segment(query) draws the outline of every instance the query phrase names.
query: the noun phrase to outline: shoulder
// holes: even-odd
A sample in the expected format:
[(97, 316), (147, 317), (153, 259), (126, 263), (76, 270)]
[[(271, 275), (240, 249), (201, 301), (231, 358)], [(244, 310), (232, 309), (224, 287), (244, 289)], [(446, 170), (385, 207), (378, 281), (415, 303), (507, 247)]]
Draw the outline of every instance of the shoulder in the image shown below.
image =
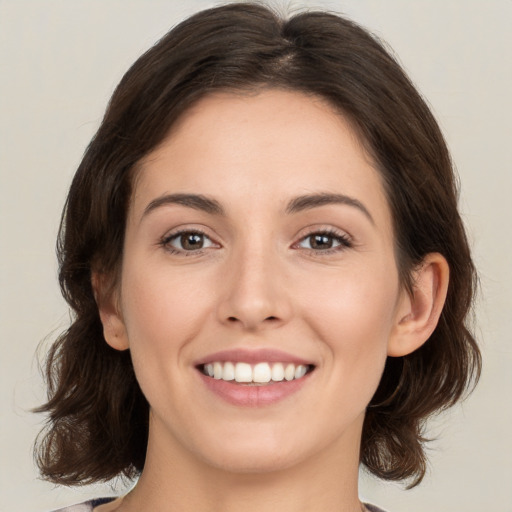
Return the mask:
[(94, 508), (102, 504), (107, 503), (111, 501), (116, 498), (100, 498), (98, 499), (90, 500), (82, 503), (73, 505), (66, 507), (53, 511), (54, 512), (92, 512)]

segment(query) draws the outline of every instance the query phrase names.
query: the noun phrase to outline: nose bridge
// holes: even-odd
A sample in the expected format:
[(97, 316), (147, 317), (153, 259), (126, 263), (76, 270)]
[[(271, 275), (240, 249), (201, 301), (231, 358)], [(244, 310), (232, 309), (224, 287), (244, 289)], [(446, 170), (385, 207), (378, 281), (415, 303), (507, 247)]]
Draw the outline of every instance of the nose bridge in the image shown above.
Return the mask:
[(276, 245), (271, 240), (271, 235), (264, 237), (245, 237), (237, 243), (233, 249), (228, 266), (229, 277), (226, 281), (226, 291), (219, 309), (221, 320), (239, 324), (248, 329), (258, 329), (264, 325), (280, 323), (287, 319), (290, 309), (283, 280), (283, 262)]

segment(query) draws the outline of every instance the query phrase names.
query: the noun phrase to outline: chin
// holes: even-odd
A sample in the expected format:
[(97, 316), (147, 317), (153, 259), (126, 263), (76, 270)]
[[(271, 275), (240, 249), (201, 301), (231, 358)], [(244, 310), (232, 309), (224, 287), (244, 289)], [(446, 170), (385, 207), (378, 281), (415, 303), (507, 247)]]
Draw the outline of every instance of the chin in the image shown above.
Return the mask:
[(193, 453), (196, 459), (211, 467), (233, 473), (247, 474), (252, 473), (263, 473), (284, 470), (307, 458), (308, 440), (311, 445), (311, 437), (303, 438), (298, 431), (293, 432), (294, 435), (290, 435), (290, 430), (278, 428), (277, 425), (256, 425), (244, 422), (229, 427), (216, 429), (212, 423), (207, 432), (195, 430), (187, 439), (182, 439), (182, 443), (189, 453)]
[(242, 474), (262, 474), (282, 471), (290, 468), (299, 463), (303, 459), (298, 454), (280, 453), (274, 450), (260, 448), (249, 452), (245, 451), (241, 453), (237, 451), (229, 450), (229, 453), (218, 454), (214, 457), (209, 457), (208, 463), (215, 468), (231, 473)]

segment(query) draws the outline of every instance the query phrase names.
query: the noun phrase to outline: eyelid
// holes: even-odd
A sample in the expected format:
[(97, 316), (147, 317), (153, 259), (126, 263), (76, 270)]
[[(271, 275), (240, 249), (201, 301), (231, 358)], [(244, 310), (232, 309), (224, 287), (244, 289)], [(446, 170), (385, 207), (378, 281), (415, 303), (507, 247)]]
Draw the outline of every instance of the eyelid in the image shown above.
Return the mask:
[[(303, 230), (298, 236), (298, 241), (293, 244), (291, 248), (300, 249), (316, 255), (324, 255), (341, 252), (354, 246), (353, 238), (346, 231), (340, 230), (331, 226), (310, 226), (305, 233)], [(310, 248), (301, 248), (299, 244), (308, 238), (315, 235), (324, 235), (332, 238), (338, 240), (339, 244), (338, 246), (325, 249), (318, 250)]]
[[(345, 231), (331, 226), (314, 225), (301, 230), (297, 236), (297, 241), (292, 244), (292, 249), (299, 249), (317, 255), (325, 255), (336, 252), (338, 253), (354, 246), (354, 242), (351, 235)], [(184, 256), (192, 256), (201, 254), (212, 248), (219, 248), (223, 246), (218, 242), (203, 229), (199, 227), (184, 226), (177, 227), (169, 231), (159, 239), (158, 244), (160, 246), (169, 253)], [(183, 234), (198, 234), (204, 237), (210, 241), (212, 245), (192, 250), (181, 249), (171, 246), (170, 242)], [(330, 237), (338, 241), (338, 246), (323, 249), (317, 249), (300, 247), (300, 244), (309, 237), (315, 236), (313, 235), (322, 235)]]
[[(197, 227), (187, 227), (175, 228), (163, 235), (158, 242), (158, 245), (168, 252), (172, 254), (183, 256), (192, 256), (202, 254), (213, 246), (220, 247), (220, 244), (213, 239), (205, 230)], [(170, 245), (170, 242), (183, 234), (198, 234), (209, 240), (212, 244), (212, 246), (192, 250), (188, 250), (176, 248)]]

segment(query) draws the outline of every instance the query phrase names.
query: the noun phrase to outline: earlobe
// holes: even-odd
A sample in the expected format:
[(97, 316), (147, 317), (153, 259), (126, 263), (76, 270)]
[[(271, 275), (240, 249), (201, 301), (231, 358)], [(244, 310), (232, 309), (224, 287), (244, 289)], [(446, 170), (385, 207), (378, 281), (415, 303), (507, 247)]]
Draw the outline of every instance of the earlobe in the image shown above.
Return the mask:
[(104, 338), (108, 345), (117, 350), (122, 351), (128, 349), (129, 345), (125, 326), (119, 306), (116, 291), (112, 289), (106, 276), (97, 272), (92, 272), (91, 282), (94, 295), (103, 327)]
[(388, 344), (388, 356), (395, 357), (403, 356), (413, 352), (426, 342), (436, 327), (440, 317), (446, 298), (449, 280), (449, 266), (444, 256), (438, 253), (428, 253), (418, 267), (413, 271), (413, 288), (411, 293), (404, 292), (397, 310), (394, 328)]

